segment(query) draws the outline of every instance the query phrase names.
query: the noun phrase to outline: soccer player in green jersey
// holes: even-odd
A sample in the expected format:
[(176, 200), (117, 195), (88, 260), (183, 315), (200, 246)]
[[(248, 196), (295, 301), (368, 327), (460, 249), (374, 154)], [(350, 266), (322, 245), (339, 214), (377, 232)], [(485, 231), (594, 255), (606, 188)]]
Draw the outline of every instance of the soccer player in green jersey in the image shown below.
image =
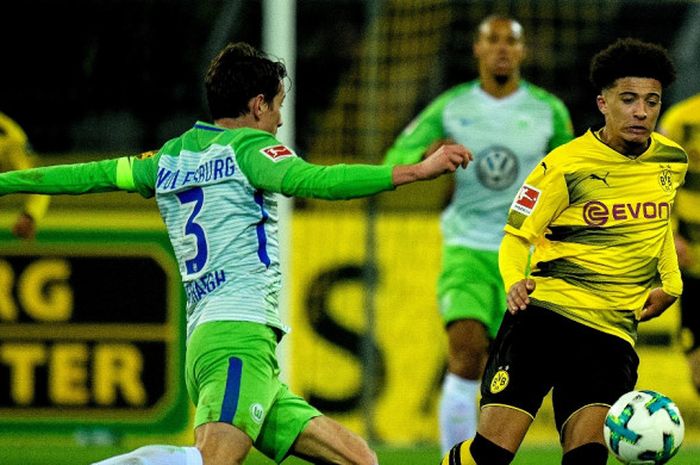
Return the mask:
[(700, 394), (700, 313), (697, 309), (700, 302), (700, 92), (672, 106), (663, 114), (659, 124), (659, 132), (677, 142), (687, 151), (689, 159), (688, 173), (683, 188), (679, 190), (674, 210), (674, 215), (678, 223), (674, 238), (684, 285), (684, 292), (680, 299), (682, 335), (681, 339), (690, 367), (692, 383)]
[(280, 379), (275, 348), (288, 329), (279, 317), (278, 299), (281, 283), (278, 243), (277, 206), (278, 195), (342, 199), (372, 195), (411, 182), (430, 179), (467, 165), (472, 155), (463, 145), (445, 145), (420, 163), (398, 166), (342, 165), (320, 166), (307, 163), (274, 137), (281, 122), (280, 110), (285, 96), (285, 67), (247, 44), (229, 44), (211, 63), (205, 82), (213, 124), (198, 122), (184, 134), (167, 142), (159, 151), (133, 157), (80, 164), (52, 166), (0, 174), (0, 193), (31, 192), (50, 194), (76, 194), (117, 190), (135, 191), (147, 197), (155, 196), (175, 253), (187, 298), (186, 385), (195, 407), (195, 447), (146, 446), (124, 455), (104, 460), (99, 465), (240, 465), (253, 446), (279, 464), (291, 454), (316, 463), (377, 465), (377, 458), (366, 442), (292, 393)]
[(479, 78), (447, 90), (428, 106), (401, 134), (386, 155), (386, 163), (405, 163), (418, 161), (445, 140), (453, 140), (468, 147), (475, 156), (474, 169), (458, 172), (454, 179), (455, 189), (449, 205), (442, 214), (441, 227), (443, 238), (442, 265), (437, 288), (439, 309), (448, 339), (448, 361), (438, 410), (441, 449), (445, 453), (455, 444), (474, 435), (477, 419), (477, 394), (490, 342), (495, 336), (506, 309), (504, 286), (498, 270), (498, 251), (510, 204), (526, 176), (541, 160), (547, 152), (572, 138), (572, 128), (567, 108), (557, 97), (520, 78), (520, 67), (525, 55), (523, 28), (516, 20), (501, 16), (489, 16), (479, 25), (473, 48), (478, 64)]
[[(481, 413), (475, 439), (457, 444), (443, 460), (444, 464), (510, 465), (546, 394), (552, 389), (553, 411), (563, 450), (562, 465), (606, 465), (608, 453), (603, 436), (603, 422), (611, 404), (636, 385), (639, 360), (634, 348), (638, 323), (662, 314), (681, 294), (682, 286), (671, 226), (671, 208), (687, 169), (687, 155), (679, 145), (654, 131), (661, 107), (662, 89), (675, 79), (675, 69), (664, 48), (634, 39), (621, 39), (596, 55), (591, 62), (591, 81), (599, 94), (595, 101), (606, 122), (602, 128), (590, 131), (550, 152), (529, 175), (513, 201), (499, 252), (499, 265), (507, 290), (507, 311), (488, 360), (481, 388)], [(531, 272), (528, 276), (527, 265), (532, 245)]]

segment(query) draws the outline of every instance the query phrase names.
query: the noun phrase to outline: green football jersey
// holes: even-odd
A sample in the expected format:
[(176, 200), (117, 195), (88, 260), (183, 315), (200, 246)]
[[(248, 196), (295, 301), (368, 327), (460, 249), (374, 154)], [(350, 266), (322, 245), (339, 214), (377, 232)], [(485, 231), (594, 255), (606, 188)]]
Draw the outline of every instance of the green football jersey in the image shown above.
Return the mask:
[(175, 253), (187, 298), (188, 336), (198, 324), (210, 321), (249, 321), (271, 326), (285, 332), (289, 330), (279, 317), (278, 298), (281, 284), (279, 259), (277, 194), (328, 199), (345, 199), (370, 195), (392, 189), (392, 166), (348, 165), (319, 166), (307, 163), (269, 133), (251, 128), (227, 129), (198, 121), (194, 127), (180, 136), (167, 142), (159, 151), (131, 157), (72, 165), (60, 165), (0, 174), (0, 194), (31, 192), (51, 194), (76, 194), (117, 190), (135, 191), (146, 197), (155, 196)]
[[(670, 216), (677, 190), (683, 182), (687, 167), (687, 155), (677, 144), (657, 133), (652, 134), (650, 147), (638, 157), (625, 156), (604, 144), (593, 132), (589, 132), (554, 150), (530, 173), (511, 206), (505, 231), (525, 239), (534, 245), (531, 277), (537, 284), (530, 298), (533, 304), (550, 309), (576, 321), (622, 338), (634, 344), (636, 337), (637, 318), (649, 291), (658, 279), (664, 254), (671, 250), (675, 261)], [(674, 272), (680, 276), (676, 265)]]

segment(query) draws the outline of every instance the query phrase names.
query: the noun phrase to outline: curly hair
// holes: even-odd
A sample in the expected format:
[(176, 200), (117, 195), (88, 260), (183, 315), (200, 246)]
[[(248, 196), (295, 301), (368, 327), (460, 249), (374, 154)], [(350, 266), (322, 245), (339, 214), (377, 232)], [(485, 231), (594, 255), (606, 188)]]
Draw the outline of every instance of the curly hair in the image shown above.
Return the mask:
[(644, 42), (633, 38), (617, 39), (617, 41), (595, 55), (591, 61), (590, 72), (590, 80), (595, 89), (599, 91), (612, 87), (617, 79), (627, 77), (653, 78), (659, 81), (664, 88), (669, 85), (676, 79), (676, 69), (666, 49), (656, 44)]
[(213, 119), (242, 116), (249, 112), (248, 101), (257, 95), (262, 94), (267, 102), (271, 103), (280, 88), (280, 83), (287, 75), (286, 69), (283, 63), (271, 60), (267, 55), (245, 42), (229, 43), (212, 61), (207, 72), (205, 80), (206, 93), (210, 112)]

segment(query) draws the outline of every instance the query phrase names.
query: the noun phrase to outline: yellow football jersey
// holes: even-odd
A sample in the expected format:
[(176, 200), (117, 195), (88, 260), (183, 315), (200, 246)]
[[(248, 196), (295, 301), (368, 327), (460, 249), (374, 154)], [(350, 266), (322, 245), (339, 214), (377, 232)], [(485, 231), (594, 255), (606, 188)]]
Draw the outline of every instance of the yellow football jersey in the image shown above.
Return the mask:
[[(27, 136), (20, 126), (10, 118), (2, 113), (0, 113), (0, 171), (7, 171), (25, 169), (33, 167), (34, 165), (29, 155)], [(48, 207), (51, 197), (39, 195), (29, 195), (24, 207), (24, 211), (30, 215), (37, 222), (44, 216)]]
[[(681, 147), (660, 134), (653, 133), (649, 148), (637, 157), (626, 156), (605, 145), (591, 130), (585, 134), (549, 153), (530, 174), (512, 204), (505, 230), (535, 245), (532, 260), (531, 278), (536, 281), (536, 288), (530, 297), (533, 304), (549, 309), (578, 322), (635, 343), (636, 339), (637, 316), (644, 304), (649, 290), (661, 274), (666, 276), (675, 273), (677, 278), (669, 281), (681, 283), (671, 236), (670, 216), (677, 189), (683, 182), (687, 167), (687, 155)], [(670, 272), (660, 266), (660, 262), (671, 263)]]
[(674, 208), (674, 213), (679, 221), (679, 231), (689, 241), (694, 258), (694, 263), (688, 271), (695, 276), (700, 276), (700, 93), (669, 108), (660, 121), (660, 131), (679, 144), (687, 151), (689, 160), (688, 171), (684, 186), (679, 190)]

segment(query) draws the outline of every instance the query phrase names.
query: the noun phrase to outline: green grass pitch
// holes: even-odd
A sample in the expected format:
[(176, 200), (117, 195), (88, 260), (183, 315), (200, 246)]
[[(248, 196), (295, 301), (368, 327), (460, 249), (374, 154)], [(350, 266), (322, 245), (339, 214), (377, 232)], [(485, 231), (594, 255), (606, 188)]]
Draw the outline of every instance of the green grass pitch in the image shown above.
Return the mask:
[[(376, 447), (380, 465), (438, 465), (440, 460), (440, 454), (437, 447), (395, 448), (388, 448)], [(561, 461), (561, 451), (556, 447), (535, 447), (531, 446), (522, 448), (511, 465), (559, 465)], [(687, 447), (682, 449), (667, 465), (698, 465), (699, 461), (700, 449)], [(257, 454), (251, 454), (244, 465), (272, 465), (275, 463)], [(302, 465), (308, 463), (300, 460), (288, 459), (283, 465)], [(619, 465), (615, 458), (610, 457), (607, 465)]]
[[(92, 446), (77, 449), (73, 446), (70, 451), (53, 448), (40, 449), (14, 448), (6, 448), (0, 452), (0, 465), (44, 465), (48, 464), (57, 465), (86, 465), (124, 451), (111, 447)], [(378, 446), (374, 448), (378, 453), (380, 465), (438, 465), (441, 457), (437, 447), (416, 447), (399, 448)], [(560, 465), (561, 453), (557, 447), (539, 447), (529, 446), (521, 449), (512, 465)], [(682, 447), (677, 456), (670, 461), (668, 465), (698, 465), (698, 458), (700, 454), (700, 448), (694, 445)], [(244, 465), (274, 465), (274, 463), (255, 451), (250, 454)], [(293, 458), (284, 461), (284, 465), (303, 465), (309, 463)], [(619, 463), (611, 456), (608, 461), (608, 465), (615, 465)]]

